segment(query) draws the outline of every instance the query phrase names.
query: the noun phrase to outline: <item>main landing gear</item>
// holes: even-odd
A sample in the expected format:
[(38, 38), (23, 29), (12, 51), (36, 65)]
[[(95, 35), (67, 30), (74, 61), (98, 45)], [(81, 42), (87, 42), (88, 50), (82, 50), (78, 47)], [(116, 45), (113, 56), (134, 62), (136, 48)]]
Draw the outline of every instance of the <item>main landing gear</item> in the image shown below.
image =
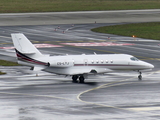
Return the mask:
[(72, 78), (72, 82), (74, 83), (78, 83), (78, 80), (77, 80), (79, 77), (79, 83), (84, 83), (85, 78), (84, 77), (83, 75), (77, 76), (79, 75), (73, 75)]
[(139, 71), (138, 71), (140, 75), (138, 77), (139, 80), (142, 80), (142, 75), (140, 74), (143, 74)]

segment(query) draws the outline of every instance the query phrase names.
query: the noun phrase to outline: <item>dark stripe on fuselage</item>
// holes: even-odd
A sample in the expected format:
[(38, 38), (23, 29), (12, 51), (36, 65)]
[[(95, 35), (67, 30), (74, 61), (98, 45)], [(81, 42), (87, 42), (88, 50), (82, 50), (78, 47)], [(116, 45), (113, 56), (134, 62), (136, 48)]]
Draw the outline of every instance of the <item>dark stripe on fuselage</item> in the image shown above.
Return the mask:
[(17, 59), (22, 61), (31, 63), (36, 64), (48, 66), (48, 63), (42, 62), (31, 58), (23, 54), (16, 49), (15, 49), (17, 57), (19, 58)]
[(74, 66), (138, 66), (136, 65), (130, 65), (122, 64), (124, 65), (120, 64), (74, 64)]

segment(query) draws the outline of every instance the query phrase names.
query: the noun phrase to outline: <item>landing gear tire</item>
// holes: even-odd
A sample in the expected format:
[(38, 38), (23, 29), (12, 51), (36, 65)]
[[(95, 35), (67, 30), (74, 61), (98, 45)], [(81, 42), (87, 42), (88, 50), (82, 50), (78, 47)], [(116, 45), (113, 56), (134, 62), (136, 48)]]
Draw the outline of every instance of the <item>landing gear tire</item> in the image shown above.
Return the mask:
[(80, 76), (79, 79), (79, 83), (84, 83), (84, 78), (85, 80), (84, 76)]
[(72, 82), (74, 83), (78, 83), (77, 78), (78, 80), (78, 75), (73, 75), (72, 78)]
[(142, 80), (142, 75), (139, 75), (138, 78), (140, 80)]
[(142, 80), (142, 75), (141, 74), (143, 73), (139, 72), (140, 74), (138, 77), (139, 80)]

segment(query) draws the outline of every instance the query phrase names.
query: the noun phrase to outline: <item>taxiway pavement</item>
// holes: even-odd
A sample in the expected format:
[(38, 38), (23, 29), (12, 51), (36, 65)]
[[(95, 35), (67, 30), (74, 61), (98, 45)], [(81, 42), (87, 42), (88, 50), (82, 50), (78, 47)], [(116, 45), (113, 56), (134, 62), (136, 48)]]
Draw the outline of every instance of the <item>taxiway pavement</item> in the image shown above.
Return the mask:
[(21, 25), (47, 25), (56, 24), (54, 25), (61, 24), (83, 24), (94, 23), (95, 21), (98, 23), (111, 23), (136, 22), (148, 22), (159, 21), (160, 15), (160, 9), (151, 9), (149, 10), (123, 10), (105, 11), (90, 11), (72, 12), (58, 12), (30, 13), (18, 13), (4, 14), (0, 14), (0, 26), (7, 26), (16, 25), (14, 26)]
[[(99, 54), (124, 53), (133, 55), (140, 59), (154, 64), (155, 68), (151, 71), (143, 72), (143, 81), (138, 81), (137, 77), (139, 73), (131, 72), (113, 73), (95, 76), (92, 76), (88, 79), (87, 79), (85, 84), (74, 84), (71, 82), (71, 78), (43, 72), (39, 72), (37, 77), (35, 72), (31, 72), (28, 67), (23, 66), (7, 67), (0, 66), (1, 71), (7, 72), (7, 74), (0, 76), (0, 119), (15, 120), (19, 119), (26, 120), (54, 120), (75, 119), (80, 120), (85, 119), (89, 120), (118, 119), (134, 120), (149, 119), (160, 119), (160, 108), (159, 95), (160, 91), (159, 87), (160, 83), (159, 79), (160, 73), (159, 57), (160, 53), (159, 41), (153, 40), (148, 40), (139, 38), (135, 39), (131, 37), (126, 37), (107, 34), (94, 33), (89, 30), (92, 28), (107, 25), (121, 24), (122, 17), (124, 21), (128, 19), (117, 12), (112, 12), (113, 19), (116, 19), (116, 14), (120, 16), (116, 23), (106, 23), (74, 24), (74, 26), (71, 24), (43, 25), (9, 26), (0, 26), (0, 49), (1, 59), (15, 61), (15, 54), (10, 36), (11, 33), (24, 33), (34, 44), (38, 44), (42, 53), (54, 55), (71, 54), (92, 54), (95, 52)], [(148, 16), (148, 20), (152, 21), (157, 20), (157, 16), (159, 16), (159, 12), (156, 11), (152, 19), (145, 10), (144, 14), (142, 11), (137, 13)], [(128, 23), (133, 21), (127, 21)]]

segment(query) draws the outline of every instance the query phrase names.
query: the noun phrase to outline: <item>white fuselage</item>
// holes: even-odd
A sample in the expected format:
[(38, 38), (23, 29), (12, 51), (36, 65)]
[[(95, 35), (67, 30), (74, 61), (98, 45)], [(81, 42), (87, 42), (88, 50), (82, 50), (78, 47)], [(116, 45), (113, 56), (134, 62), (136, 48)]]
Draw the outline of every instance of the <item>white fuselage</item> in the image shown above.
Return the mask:
[(136, 58), (130, 55), (124, 54), (101, 54), (95, 55), (97, 54), (91, 55), (84, 55), (86, 54), (79, 55), (75, 55), (55, 56), (47, 56), (42, 54), (28, 39), (23, 33), (14, 33), (12, 34), (11, 35), (12, 39), (15, 49), (19, 65), (20, 64), (22, 64), (27, 65), (32, 67), (31, 70), (38, 71), (38, 70), (42, 70), (53, 73), (63, 75), (71, 75), (73, 80), (72, 82), (76, 83), (78, 78), (80, 83), (84, 83), (85, 76), (87, 76), (87, 74), (92, 74), (105, 73), (110, 72), (114, 70), (135, 70), (139, 72), (140, 74), (138, 77), (140, 81), (142, 78), (141, 74), (141, 70), (150, 69), (154, 68), (154, 66), (153, 65), (143, 61), (139, 60)]
[[(87, 55), (84, 54), (80, 55), (74, 55), (56, 56), (46, 56), (38, 58), (39, 61), (43, 61), (44, 62), (49, 63), (49, 66), (44, 68), (45, 71), (52, 72), (57, 74), (70, 75), (80, 74), (91, 73), (104, 73), (109, 72), (113, 70), (138, 70), (151, 69), (154, 67), (153, 65), (143, 61), (139, 60), (136, 58), (130, 55), (124, 54), (110, 54), (92, 55)], [(30, 66), (32, 66), (32, 64), (27, 64)], [(33, 66), (35, 66), (34, 64)]]

